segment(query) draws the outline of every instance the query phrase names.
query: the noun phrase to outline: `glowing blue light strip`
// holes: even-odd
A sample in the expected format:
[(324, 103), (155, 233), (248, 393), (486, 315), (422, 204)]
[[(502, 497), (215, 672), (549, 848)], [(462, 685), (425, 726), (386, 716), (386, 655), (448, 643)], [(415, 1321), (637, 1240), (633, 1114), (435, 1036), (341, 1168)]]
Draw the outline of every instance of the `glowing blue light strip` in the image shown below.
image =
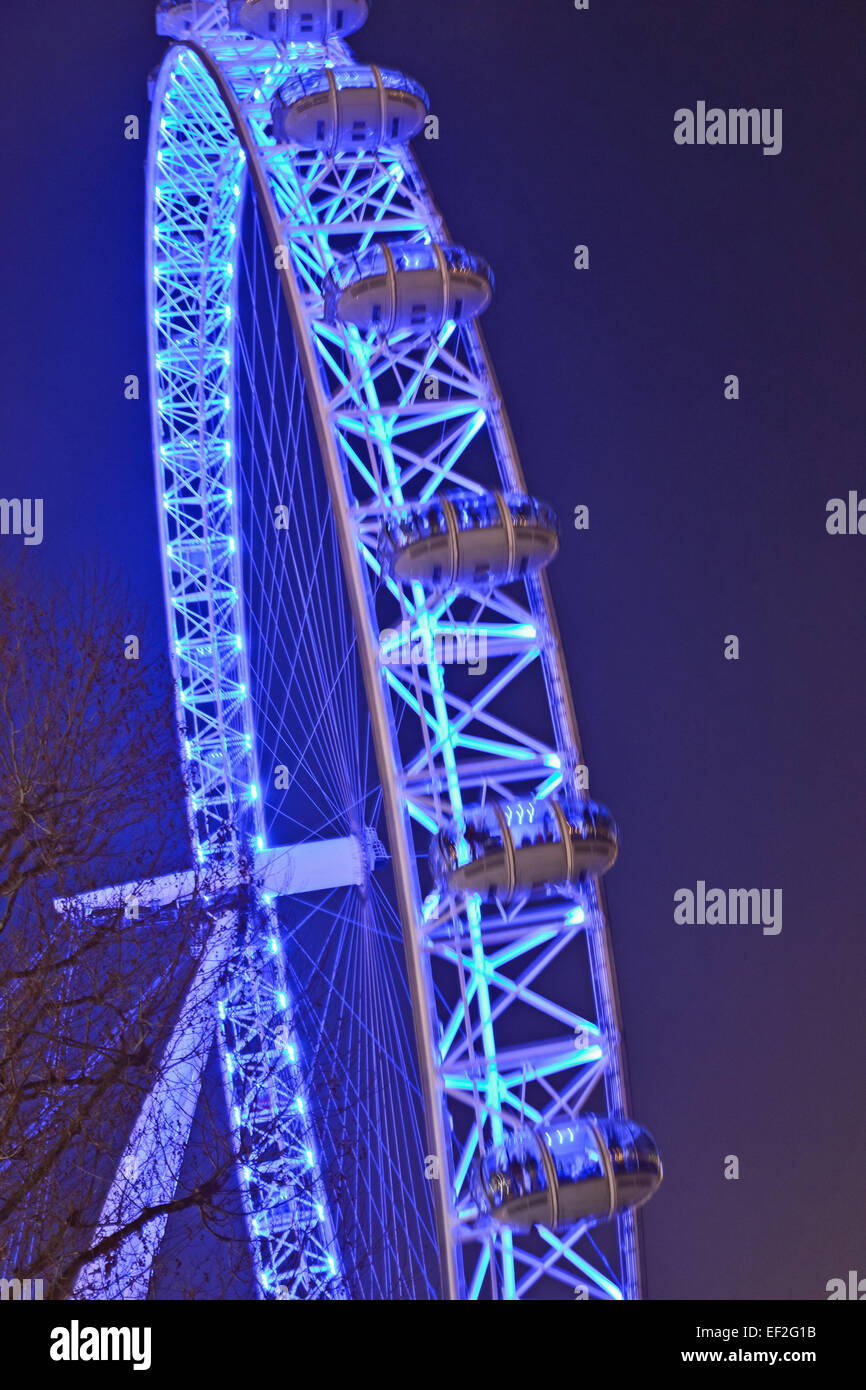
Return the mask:
[[(152, 207), (149, 243), (160, 274), (151, 277), (153, 305), (152, 397), (154, 401), (157, 481), (164, 531), (164, 575), (174, 663), (186, 731), (184, 745), (192, 780), (191, 827), (197, 856), (202, 863), (230, 830), (238, 854), (250, 840), (263, 848), (265, 833), (248, 693), (250, 683), (240, 601), (241, 575), (232, 508), (235, 485), (233, 338), (236, 326), (237, 207), (242, 195), (245, 163), (217, 94), (196, 59), (175, 50), (168, 56), (157, 85), (155, 112), (162, 111), (157, 133), (161, 185)], [(219, 1004), (219, 1018), (235, 1037), (278, 1037), (271, 1054), (222, 1050), (231, 1126), (238, 1146), (243, 1132), (252, 1142), (252, 1153), (239, 1176), (254, 1265), (262, 1294), (272, 1297), (294, 1277), (300, 1239), (313, 1295), (342, 1298), (343, 1288), (304, 1091), (297, 1041), (288, 1024), (291, 1015), (274, 906), (265, 903), (260, 939), (267, 956), (235, 971)], [(190, 240), (188, 231), (202, 215), (191, 210), (191, 193), (210, 211), (203, 246)], [(275, 1119), (283, 1136), (280, 1157), (271, 1158)], [(174, 131), (182, 129), (188, 138), (175, 148)], [(273, 1012), (260, 1012), (269, 998)]]

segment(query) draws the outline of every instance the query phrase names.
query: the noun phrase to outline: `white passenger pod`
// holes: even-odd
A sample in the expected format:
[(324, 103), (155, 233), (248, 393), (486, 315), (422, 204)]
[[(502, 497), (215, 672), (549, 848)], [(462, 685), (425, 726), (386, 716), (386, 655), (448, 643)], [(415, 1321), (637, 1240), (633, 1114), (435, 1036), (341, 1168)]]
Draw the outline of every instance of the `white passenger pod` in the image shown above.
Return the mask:
[(555, 515), (549, 507), (523, 494), (463, 493), (444, 495), (424, 504), (408, 507), (389, 517), (381, 529), (378, 554), (384, 573), (399, 582), (416, 581), (434, 588), (506, 584), (540, 569), (551, 561), (558, 551), (558, 529)]
[(433, 878), (440, 893), (491, 895), (506, 904), (518, 889), (533, 891), (551, 890), (584, 882), (588, 877), (603, 874), (614, 864), (618, 851), (618, 831), (611, 813), (598, 803), (565, 797), (540, 800), (495, 802), (477, 807), (466, 807), (461, 819), (446, 823), (430, 844), (430, 861)]
[(399, 330), (410, 330), (421, 334), (438, 332), (448, 320), (463, 321), (482, 313), (492, 298), (493, 275), (486, 263), (459, 247), (425, 242), (377, 244), (364, 253), (345, 258), (333, 268), (323, 287), (326, 320), (333, 324), (339, 322), (365, 330), (376, 329), (386, 337)]
[(562, 1121), (533, 1130), (527, 1126), (512, 1132), (481, 1159), (479, 1205), (500, 1224), (524, 1232), (539, 1223), (553, 1230), (564, 1229), (581, 1220), (601, 1221), (648, 1201), (660, 1184), (664, 1173), (658, 1148), (649, 1131), (624, 1118), (598, 1117), (586, 1114), (573, 1121)]
[(363, 67), (328, 68), (302, 74), (282, 86), (271, 107), (274, 137), (279, 144), (292, 144), (308, 150), (320, 149), (329, 155), (354, 150), (374, 150), (390, 145), (405, 144), (422, 129), (429, 105), (425, 89), (400, 73), (372, 66)]

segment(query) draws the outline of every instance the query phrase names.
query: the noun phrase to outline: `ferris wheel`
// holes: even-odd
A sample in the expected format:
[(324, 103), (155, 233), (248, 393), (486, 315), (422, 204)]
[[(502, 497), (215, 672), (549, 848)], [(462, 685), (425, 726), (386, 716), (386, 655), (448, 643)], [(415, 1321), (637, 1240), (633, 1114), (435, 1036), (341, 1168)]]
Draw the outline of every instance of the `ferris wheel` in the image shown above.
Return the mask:
[[(214, 1017), (259, 1297), (424, 1299), (639, 1298), (640, 1266), (634, 1209), (659, 1185), (662, 1165), (652, 1136), (629, 1119), (618, 999), (601, 877), (617, 856), (616, 822), (590, 795), (545, 567), (558, 551), (556, 517), (529, 493), (478, 321), (494, 290), (489, 266), (452, 241), (409, 144), (428, 119), (427, 94), (404, 74), (357, 62), (344, 41), (366, 19), (366, 0), (203, 0), (159, 6), (158, 31), (174, 40), (155, 79), (148, 165), (148, 274), (153, 430), (169, 632), (190, 786), (189, 829), (201, 865), (216, 853), (252, 868), (250, 910), (229, 916), (213, 950), (227, 969)], [(201, 1070), (187, 1066), (141, 1116), (131, 1143), (150, 1198), (168, 1194), (180, 1164), (148, 1156), (152, 1111), (177, 1115), (173, 1143), (182, 1152)], [(134, 1250), (140, 1297), (163, 1229), (155, 1222)], [(203, 1060), (210, 1038), (200, 1036), (191, 1052)]]

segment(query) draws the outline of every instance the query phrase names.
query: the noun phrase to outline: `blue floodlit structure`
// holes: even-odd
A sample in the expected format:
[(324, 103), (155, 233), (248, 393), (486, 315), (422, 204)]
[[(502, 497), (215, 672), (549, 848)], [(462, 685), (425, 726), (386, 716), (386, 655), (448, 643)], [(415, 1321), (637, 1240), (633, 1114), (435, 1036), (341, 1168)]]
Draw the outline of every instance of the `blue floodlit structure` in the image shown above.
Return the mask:
[[(640, 1173), (661, 1177), (653, 1142), (628, 1120), (618, 997), (600, 875), (613, 861), (619, 839), (611, 816), (588, 798), (578, 731), (544, 567), (558, 547), (554, 514), (530, 497), (477, 319), (493, 289), (488, 267), (453, 244), (406, 140), (427, 95), (407, 78), (356, 64), (342, 37), (364, 21), (364, 1), (195, 2), (159, 5), (158, 30), (173, 40), (154, 82), (148, 166), (148, 268), (153, 428), (166, 602), (190, 793), (191, 842), (202, 866), (216, 861), (249, 890), (249, 910), (227, 912), (208, 968), (222, 980), (214, 1016), (259, 1296), (502, 1299), (640, 1296), (635, 1207), (649, 1186), (619, 1180), (631, 1161), (611, 1156), (617, 1135), (640, 1144)], [(172, 1195), (209, 1039), (196, 1038), (189, 1065), (142, 1114), (121, 1166), (135, 1153), (142, 1200)], [(79, 1281), (80, 1296), (144, 1297), (163, 1228), (154, 1222), (109, 1270), (91, 1266)], [(576, 1195), (582, 1169), (556, 1171), (546, 1134), (576, 1133), (603, 1150), (590, 1172), (605, 1200)], [(171, 1146), (153, 1141), (154, 1111), (177, 1115)], [(474, 669), (452, 655), (469, 637), (485, 657)], [(327, 104), (327, 127), (303, 126), (309, 100)], [(396, 628), (408, 632), (407, 662), (394, 664), (390, 644)], [(109, 1194), (103, 1229), (131, 1211)], [(515, 1192), (533, 1219), (505, 1219)], [(392, 101), (405, 99), (407, 125), (394, 124)]]

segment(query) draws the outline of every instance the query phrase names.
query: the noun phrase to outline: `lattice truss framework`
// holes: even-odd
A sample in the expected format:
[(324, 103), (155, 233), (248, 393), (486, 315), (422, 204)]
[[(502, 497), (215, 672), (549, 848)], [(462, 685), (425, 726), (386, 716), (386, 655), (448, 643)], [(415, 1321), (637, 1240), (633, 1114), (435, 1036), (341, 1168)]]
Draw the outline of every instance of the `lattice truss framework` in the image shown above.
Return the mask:
[[(449, 1134), (440, 1191), (440, 1219), (453, 1286), (464, 1297), (520, 1298), (580, 1285), (597, 1299), (638, 1296), (636, 1230), (631, 1212), (617, 1219), (617, 1239), (605, 1249), (588, 1222), (522, 1237), (479, 1220), (472, 1179), (481, 1149), (520, 1119), (542, 1126), (587, 1107), (612, 1114), (625, 1111), (624, 1079), (609, 932), (602, 894), (590, 883), (577, 899), (558, 896), (495, 908), (471, 898), (462, 910), (425, 892), (417, 862), (444, 817), (485, 797), (539, 797), (571, 784), (582, 761), (547, 583), (541, 578), (489, 592), (432, 592), (383, 580), (375, 550), (381, 521), (397, 507), (450, 490), (525, 489), (522, 473), (479, 328), (449, 322), (434, 338), (399, 332), (386, 339), (324, 322), (321, 285), (336, 258), (382, 239), (447, 240), (446, 230), (411, 151), (398, 147), (328, 158), (277, 147), (267, 132), (272, 95), (299, 68), (354, 62), (345, 44), (277, 47), (228, 33), (222, 5), (199, 5), (192, 39), (221, 70), (245, 127), (247, 154), (195, 49), (172, 49), (158, 81), (161, 118), (153, 140), (154, 410), (163, 478), (167, 597), (175, 624), (175, 666), (195, 790), (190, 819), (202, 858), (231, 824), (252, 843), (263, 836), (235, 535), (233, 323), (239, 211), (250, 159), (258, 159), (267, 181), (288, 280), (316, 366), (308, 385), (327, 423), (344, 482), (342, 498), (365, 583), (366, 642), (375, 644), (379, 699), (393, 729), (391, 770), (405, 828), (390, 852), (410, 859), (415, 919), (403, 925), (422, 964), (435, 1041), (431, 1056), (420, 1056)], [(306, 1110), (302, 1075), (291, 1059), (291, 1013), (274, 922), (263, 904), (236, 957), (236, 982), (220, 1006), (236, 1133), (248, 1140), (247, 1211), (265, 1293), (290, 1281), (305, 1296), (341, 1297), (339, 1262)], [(451, 641), (486, 642), (486, 671), (475, 675), (439, 656)], [(396, 632), (408, 633), (415, 653), (402, 666), (392, 649)], [(313, 1257), (298, 1229), (322, 1231)]]
[[(153, 129), (150, 253), (152, 398), (158, 474), (161, 480), (166, 600), (174, 634), (173, 664), (191, 782), (190, 815), (192, 838), (202, 865), (213, 855), (234, 858), (239, 868), (264, 841), (241, 598), (241, 570), (237, 539), (232, 356), (238, 223), (245, 161), (220, 102), (190, 55), (179, 55), (162, 73), (155, 98), (162, 114)], [(255, 1274), (265, 1296), (341, 1297), (343, 1288), (304, 1085), (274, 906), (261, 900), (240, 928), (219, 1004), (222, 1066), (235, 1145), (242, 1158), (240, 1182)]]

